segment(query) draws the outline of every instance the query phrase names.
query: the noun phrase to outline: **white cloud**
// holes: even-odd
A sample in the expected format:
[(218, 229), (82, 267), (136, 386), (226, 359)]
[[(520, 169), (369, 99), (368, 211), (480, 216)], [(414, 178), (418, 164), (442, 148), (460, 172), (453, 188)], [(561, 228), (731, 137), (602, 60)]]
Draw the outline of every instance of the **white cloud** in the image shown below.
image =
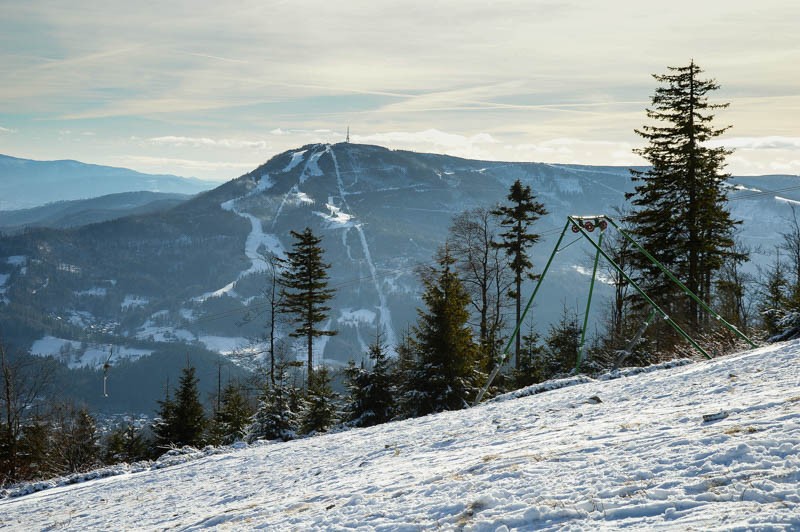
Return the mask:
[(202, 147), (217, 147), (239, 149), (267, 149), (269, 146), (267, 142), (263, 140), (229, 139), (229, 138), (216, 139), (205, 137), (165, 136), (149, 138), (148, 142), (159, 145)]
[(762, 137), (735, 137), (717, 140), (707, 143), (711, 146), (722, 146), (733, 149), (773, 150), (800, 150), (800, 137), (770, 136)]
[(5, 134), (15, 133), (16, 131), (16, 130), (0, 126), (0, 133)]
[(414, 132), (391, 132), (366, 135), (352, 135), (353, 142), (362, 143), (372, 143), (390, 146), (403, 145), (412, 145), (417, 146), (423, 144), (447, 149), (471, 147), (480, 144), (494, 144), (498, 142), (487, 133), (481, 133), (467, 137), (463, 135), (444, 132), (436, 129), (429, 129), (424, 131)]
[[(129, 155), (115, 158), (120, 165), (148, 173), (171, 173), (179, 175), (194, 175), (198, 172), (205, 175), (210, 174), (218, 174), (225, 171), (239, 172), (252, 170), (262, 163), (254, 161), (250, 162), (237, 162), (215, 161), (161, 157)], [(207, 178), (211, 181), (219, 181), (238, 177), (238, 173), (224, 178)]]

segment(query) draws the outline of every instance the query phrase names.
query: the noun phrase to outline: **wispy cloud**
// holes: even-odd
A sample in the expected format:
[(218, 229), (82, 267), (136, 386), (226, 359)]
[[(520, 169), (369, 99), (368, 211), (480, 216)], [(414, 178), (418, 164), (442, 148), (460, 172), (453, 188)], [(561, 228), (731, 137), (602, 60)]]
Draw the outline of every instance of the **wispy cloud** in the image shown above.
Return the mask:
[(5, 134), (16, 133), (16, 130), (0, 126), (0, 134)]
[[(198, 172), (202, 174), (230, 170), (239, 172), (252, 170), (262, 163), (257, 161), (241, 162), (226, 162), (190, 159), (131, 155), (126, 155), (114, 158), (120, 165), (137, 169), (150, 173), (174, 172), (176, 168), (184, 170), (180, 173), (186, 175), (187, 173)], [(212, 178), (210, 180), (217, 181), (221, 180)], [(226, 179), (233, 177), (229, 175)]]
[(148, 142), (159, 145), (201, 147), (216, 147), (241, 149), (245, 148), (250, 149), (266, 149), (268, 145), (267, 141), (261, 140), (232, 139), (228, 138), (218, 139), (203, 137), (169, 136), (148, 138)]
[(770, 150), (800, 150), (800, 137), (768, 136), (763, 137), (735, 137), (717, 140), (708, 143), (711, 146), (724, 146), (728, 148), (737, 149)]

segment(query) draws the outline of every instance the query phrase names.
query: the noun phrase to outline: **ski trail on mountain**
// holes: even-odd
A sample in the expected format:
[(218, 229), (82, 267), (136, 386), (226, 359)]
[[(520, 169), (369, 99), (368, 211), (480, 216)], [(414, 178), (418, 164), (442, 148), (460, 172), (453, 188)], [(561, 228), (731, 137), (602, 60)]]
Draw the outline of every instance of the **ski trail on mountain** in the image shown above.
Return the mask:
[(251, 230), (246, 239), (244, 253), (251, 263), (249, 268), (239, 273), (236, 279), (219, 289), (199, 296), (193, 299), (201, 302), (213, 297), (218, 297), (224, 294), (236, 297), (237, 295), (233, 288), (237, 282), (248, 275), (269, 270), (269, 265), (259, 251), (263, 246), (272, 254), (282, 258), (286, 258), (286, 252), (279, 240), (274, 234), (269, 234), (264, 232), (261, 220), (257, 217), (239, 208), (237, 202), (263, 192), (271, 188), (273, 184), (269, 174), (263, 174), (256, 187), (242, 196), (231, 199), (220, 204), (220, 208), (237, 215), (248, 220), (251, 226)]
[[(313, 152), (307, 157), (302, 171), (299, 176), (298, 181), (283, 197), (271, 225), (271, 230), (274, 230), (277, 222), (289, 197), (298, 195), (300, 192), (300, 185), (306, 181), (308, 172), (311, 165), (313, 165), (312, 170), (319, 170), (317, 162), (325, 150)], [(295, 166), (299, 163), (295, 162), (291, 167)], [(304, 151), (298, 153), (305, 153), (305, 149)]]
[[(358, 233), (363, 253), (368, 265), (374, 286), (378, 295), (380, 306), (380, 323), (386, 336), (386, 340), (391, 352), (397, 344), (386, 296), (383, 290), (378, 276), (377, 269), (372, 259), (370, 250), (363, 229), (363, 224), (359, 222), (352, 225)], [(327, 145), (326, 150), (330, 155), (334, 164), (338, 188), (343, 207), (348, 215), (354, 216), (347, 202), (343, 183), (336, 155), (331, 146)], [(348, 227), (345, 232), (350, 229)]]

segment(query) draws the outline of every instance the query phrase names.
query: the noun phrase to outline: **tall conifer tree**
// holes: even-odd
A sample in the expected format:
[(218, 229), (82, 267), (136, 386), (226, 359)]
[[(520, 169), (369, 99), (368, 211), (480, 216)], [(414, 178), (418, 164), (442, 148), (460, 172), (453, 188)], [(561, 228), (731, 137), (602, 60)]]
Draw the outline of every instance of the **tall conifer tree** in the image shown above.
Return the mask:
[[(708, 143), (726, 131), (727, 127), (714, 128), (712, 111), (727, 107), (728, 103), (710, 104), (707, 95), (720, 87), (715, 81), (699, 78), (702, 71), (692, 60), (687, 67), (668, 67), (668, 74), (653, 76), (661, 86), (657, 87), (646, 115), (657, 124), (643, 126), (635, 132), (647, 141), (647, 145), (634, 151), (650, 163), (648, 170), (631, 170), (632, 178), (636, 184), (635, 191), (628, 196), (636, 210), (625, 219), (633, 232), (647, 250), (678, 277), (690, 290), (706, 301), (710, 300), (713, 277), (727, 257), (734, 253), (733, 229), (738, 222), (732, 219), (727, 207), (727, 198), (723, 183), (729, 175), (724, 173), (725, 157), (732, 152), (722, 147), (711, 147)], [(669, 308), (669, 302), (675, 301), (676, 290), (655, 267), (643, 258), (634, 255), (641, 282)], [(671, 307), (671, 312), (684, 312), (691, 329), (698, 330), (702, 324), (702, 312), (695, 300), (690, 300), (684, 308)]]
[(330, 308), (324, 304), (333, 297), (335, 290), (327, 288), (328, 278), (327, 269), (331, 266), (323, 261), (323, 251), (320, 245), (322, 239), (315, 236), (309, 227), (301, 233), (291, 231), (291, 235), (295, 238), (292, 251), (288, 252), (288, 267), (282, 272), (281, 281), (283, 288), (283, 307), (287, 313), (291, 315), (297, 327), (289, 336), (297, 338), (305, 338), (307, 343), (307, 367), (308, 383), (313, 379), (313, 338), (336, 335), (336, 331), (319, 329), (319, 324), (327, 319)]
[[(510, 188), (507, 198), (510, 204), (500, 206), (492, 212), (499, 217), (501, 226), (506, 231), (500, 234), (501, 239), (496, 245), (504, 250), (511, 261), (510, 267), (514, 274), (514, 289), (509, 292), (510, 297), (514, 299), (515, 305), (515, 324), (520, 323), (522, 308), (522, 295), (521, 291), (524, 278), (534, 279), (535, 277), (531, 272), (533, 265), (528, 252), (529, 248), (540, 239), (540, 235), (530, 231), (532, 224), (540, 218), (548, 213), (543, 204), (537, 201), (531, 190), (530, 186), (524, 186), (517, 179)], [(521, 339), (519, 333), (516, 337), (515, 350), (515, 369), (520, 370)]]

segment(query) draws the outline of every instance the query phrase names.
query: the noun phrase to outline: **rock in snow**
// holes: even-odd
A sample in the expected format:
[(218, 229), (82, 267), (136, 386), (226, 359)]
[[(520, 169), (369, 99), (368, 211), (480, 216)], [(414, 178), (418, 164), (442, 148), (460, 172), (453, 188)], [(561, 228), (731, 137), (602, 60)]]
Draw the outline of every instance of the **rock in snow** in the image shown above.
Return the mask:
[[(147, 468), (0, 501), (0, 528), (19, 530), (227, 529), (306, 530), (595, 530), (599, 529), (734, 530), (800, 530), (800, 341), (701, 362), (573, 384), (527, 396), (488, 403), (471, 409), (282, 443), (261, 444), (218, 452), (196, 452), (191, 460), (176, 456), (171, 466)], [(727, 412), (729, 416), (711, 423), (698, 422), (707, 412)]]

